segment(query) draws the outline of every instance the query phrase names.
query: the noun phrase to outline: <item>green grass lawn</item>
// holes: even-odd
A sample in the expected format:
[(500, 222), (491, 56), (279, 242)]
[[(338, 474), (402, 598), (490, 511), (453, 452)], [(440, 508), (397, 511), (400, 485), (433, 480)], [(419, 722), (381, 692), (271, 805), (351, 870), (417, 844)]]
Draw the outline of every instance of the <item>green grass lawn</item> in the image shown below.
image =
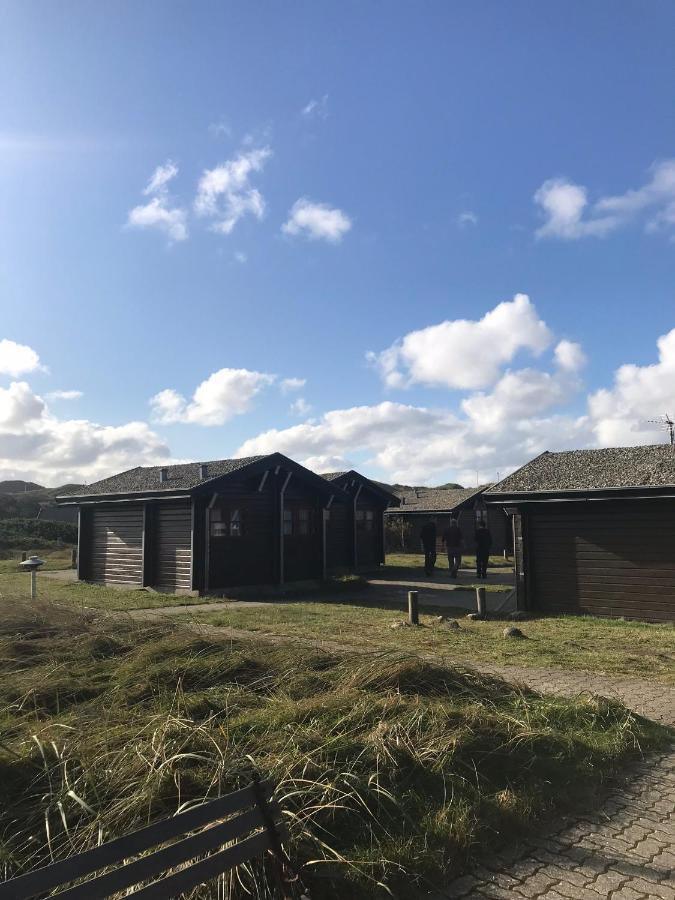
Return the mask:
[[(277, 647), (196, 634), (184, 625), (136, 623), (49, 603), (18, 602), (0, 608), (0, 857), (6, 877), (75, 853), (248, 783), (254, 770), (274, 782), (291, 831), (290, 851), (315, 899), (393, 897), (412, 900), (460, 873), (477, 847), (490, 852), (538, 827), (541, 820), (592, 807), (605, 780), (640, 752), (667, 745), (669, 731), (640, 719), (614, 702), (589, 697), (570, 700), (521, 691), (501, 681), (396, 653), (343, 656), (288, 644)], [(270, 898), (259, 863), (229, 882), (228, 898)], [(215, 888), (197, 896), (216, 899)]]
[[(364, 602), (304, 602), (278, 603), (248, 608), (240, 606), (224, 611), (196, 614), (199, 622), (278, 634), (290, 637), (329, 641), (367, 648), (385, 648), (439, 654), (444, 660), (479, 661), (508, 665), (569, 668), (656, 679), (675, 685), (675, 629), (671, 626), (586, 617), (548, 617), (532, 619), (518, 624), (527, 637), (523, 640), (503, 638), (504, 621), (471, 621), (466, 618), (466, 610), (440, 610), (421, 613), (421, 627), (392, 629), (391, 624), (406, 617), (401, 606), (376, 605)], [(446, 616), (456, 615), (461, 626), (456, 631), (434, 622), (439, 612)]]
[[(424, 568), (424, 555), (420, 553), (387, 553), (386, 558), (386, 566), (398, 568)], [(513, 558), (505, 559), (498, 555), (490, 555), (489, 560), (489, 568), (513, 571)], [(476, 562), (476, 555), (463, 555), (461, 569), (475, 570)], [(438, 554), (437, 563), (437, 568), (447, 569), (447, 557), (442, 554)]]
[[(81, 582), (63, 581), (51, 578), (44, 573), (70, 569), (71, 551), (67, 550), (49, 552), (33, 551), (46, 561), (38, 574), (38, 594), (41, 599), (72, 605), (81, 608), (96, 608), (106, 610), (126, 610), (191, 604), (204, 602), (204, 598), (162, 593), (137, 589), (118, 589)], [(30, 597), (30, 576), (18, 568), (20, 555), (13, 559), (0, 559), (0, 606)]]

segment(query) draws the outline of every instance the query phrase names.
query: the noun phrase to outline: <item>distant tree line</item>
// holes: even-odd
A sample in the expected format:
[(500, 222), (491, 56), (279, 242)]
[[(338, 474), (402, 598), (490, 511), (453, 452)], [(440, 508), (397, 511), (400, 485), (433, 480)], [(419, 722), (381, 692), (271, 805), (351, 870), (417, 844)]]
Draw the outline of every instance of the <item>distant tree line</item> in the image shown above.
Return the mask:
[(24, 518), (14, 518), (12, 519), (0, 519), (0, 549), (5, 550), (11, 549), (18, 550), (50, 549), (68, 544), (77, 544), (77, 526), (70, 523)]

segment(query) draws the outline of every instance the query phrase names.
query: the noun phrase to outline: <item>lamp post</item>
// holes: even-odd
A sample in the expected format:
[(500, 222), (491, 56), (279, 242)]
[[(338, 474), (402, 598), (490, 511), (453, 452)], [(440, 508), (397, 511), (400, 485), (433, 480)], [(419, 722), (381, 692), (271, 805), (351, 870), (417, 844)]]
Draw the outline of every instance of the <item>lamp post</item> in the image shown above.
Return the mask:
[(31, 578), (31, 600), (35, 600), (37, 597), (37, 571), (44, 563), (45, 561), (34, 555), (19, 564), (19, 568), (25, 571), (29, 571)]

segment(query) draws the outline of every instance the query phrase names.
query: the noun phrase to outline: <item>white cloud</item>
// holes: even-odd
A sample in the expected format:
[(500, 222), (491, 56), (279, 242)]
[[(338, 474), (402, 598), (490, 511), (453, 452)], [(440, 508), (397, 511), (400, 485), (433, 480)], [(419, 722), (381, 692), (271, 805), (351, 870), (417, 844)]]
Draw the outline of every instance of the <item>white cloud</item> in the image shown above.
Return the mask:
[(556, 361), (561, 369), (571, 372), (578, 372), (586, 365), (587, 359), (580, 344), (564, 339), (557, 344), (554, 354)]
[(179, 423), (189, 423), (207, 426), (221, 425), (233, 417), (245, 413), (251, 408), (254, 398), (262, 390), (274, 382), (275, 375), (242, 369), (224, 368), (216, 372), (200, 383), (189, 401), (182, 395), (173, 389), (165, 389), (150, 399), (153, 421), (164, 424)]
[(83, 392), (78, 390), (55, 390), (45, 395), (48, 400), (75, 400), (79, 399), (83, 396)]
[(324, 94), (320, 99), (312, 99), (302, 108), (301, 113), (305, 118), (315, 118), (326, 119), (328, 115), (327, 107), (328, 99), (328, 94)]
[(153, 173), (143, 193), (151, 198), (146, 204), (139, 205), (130, 210), (127, 221), (128, 227), (141, 228), (155, 228), (166, 233), (170, 240), (178, 242), (187, 239), (188, 235), (187, 223), (187, 213), (183, 208), (171, 205), (168, 189), (169, 182), (178, 174), (178, 167), (169, 159), (165, 164), (157, 167)]
[(506, 371), (489, 394), (481, 392), (464, 399), (461, 404), (476, 433), (494, 433), (500, 430), (506, 431), (533, 417), (570, 400), (577, 392), (580, 386), (577, 380), (566, 372), (550, 373), (532, 369), (525, 369), (513, 372)]
[(675, 416), (675, 328), (657, 340), (659, 362), (645, 366), (630, 364), (623, 365), (615, 372), (613, 386), (608, 389), (600, 389), (589, 396), (589, 412), (597, 444), (602, 446), (658, 443), (662, 438), (656, 426), (648, 422), (666, 413)]
[(469, 210), (460, 213), (457, 217), (457, 224), (463, 228), (469, 226), (473, 226), (477, 225), (478, 221), (478, 216), (473, 212)]
[(495, 480), (497, 468), (504, 473), (549, 447), (588, 441), (589, 435), (583, 417), (576, 419), (564, 416), (534, 417), (513, 424), (512, 429), (479, 432), (471, 420), (460, 417), (449, 410), (437, 410), (385, 401), (376, 405), (333, 410), (315, 420), (279, 430), (274, 428), (243, 443), (236, 453), (241, 456), (281, 451), (318, 471), (356, 466), (375, 476), (405, 483), (431, 483), (458, 477), (466, 483), (474, 483), (477, 469), (480, 481)]
[(290, 407), (290, 411), (292, 414), (303, 418), (308, 416), (312, 409), (311, 406), (304, 398), (300, 397), (291, 403)]
[(511, 361), (520, 350), (528, 350), (538, 355), (549, 346), (552, 337), (547, 325), (539, 318), (534, 306), (526, 295), (518, 294), (510, 301), (502, 302), (479, 320), (450, 320), (409, 333), (384, 351), (368, 353), (367, 358), (378, 369), (385, 384), (389, 387), (396, 388), (415, 383), (444, 386), (455, 389), (483, 388), (495, 382), (499, 376), (501, 367)]
[(168, 446), (144, 422), (131, 422), (117, 426), (105, 426), (85, 420), (62, 420), (52, 414), (44, 400), (33, 392), (26, 382), (12, 382), (7, 389), (0, 388), (0, 478), (28, 478), (47, 485), (55, 485), (71, 482), (91, 481), (136, 465), (150, 465), (165, 461), (169, 458)]
[(247, 254), (241, 251), (237, 251), (234, 253), (234, 257), (237, 262), (243, 265), (247, 262), (248, 258)]
[(281, 379), (280, 386), (281, 390), (284, 394), (302, 389), (306, 384), (306, 379), (294, 377)]
[(29, 346), (17, 343), (8, 339), (1, 339), (0, 344), (0, 374), (17, 377), (23, 374), (40, 370), (44, 371), (44, 367), (40, 363), (38, 354)]
[(178, 173), (178, 168), (171, 160), (167, 160), (166, 164), (158, 166), (155, 170), (143, 192), (146, 195), (161, 195), (167, 192), (169, 183)]
[(591, 236), (601, 237), (625, 225), (642, 217), (646, 230), (651, 232), (665, 229), (675, 234), (675, 158), (653, 165), (650, 170), (651, 177), (641, 188), (629, 190), (622, 194), (601, 197), (593, 203), (589, 202), (587, 189), (564, 178), (555, 178), (544, 182), (534, 195), (534, 199), (546, 219), (536, 233), (539, 238), (551, 237), (571, 240)]
[(244, 152), (214, 168), (204, 171), (198, 185), (198, 190), (194, 205), (197, 215), (214, 219), (213, 230), (225, 234), (230, 234), (238, 222), (247, 214), (261, 220), (265, 210), (265, 201), (259, 190), (251, 186), (250, 179), (253, 174), (260, 172), (271, 155), (271, 148), (265, 147)]
[(312, 240), (325, 240), (331, 243), (339, 243), (352, 226), (352, 222), (348, 215), (338, 208), (331, 208), (326, 204), (313, 202), (306, 198), (299, 198), (289, 212), (289, 218), (282, 226), (282, 231), (288, 235), (297, 236), (301, 235)]

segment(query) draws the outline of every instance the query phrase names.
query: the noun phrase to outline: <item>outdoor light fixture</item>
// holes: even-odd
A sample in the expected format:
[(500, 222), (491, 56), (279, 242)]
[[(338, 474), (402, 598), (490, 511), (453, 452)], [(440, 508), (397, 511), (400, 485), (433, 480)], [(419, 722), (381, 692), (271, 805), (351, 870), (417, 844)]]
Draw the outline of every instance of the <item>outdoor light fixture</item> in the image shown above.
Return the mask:
[(31, 576), (31, 599), (35, 600), (37, 596), (37, 571), (45, 562), (37, 556), (33, 555), (19, 564), (19, 567), (25, 571), (29, 571)]

